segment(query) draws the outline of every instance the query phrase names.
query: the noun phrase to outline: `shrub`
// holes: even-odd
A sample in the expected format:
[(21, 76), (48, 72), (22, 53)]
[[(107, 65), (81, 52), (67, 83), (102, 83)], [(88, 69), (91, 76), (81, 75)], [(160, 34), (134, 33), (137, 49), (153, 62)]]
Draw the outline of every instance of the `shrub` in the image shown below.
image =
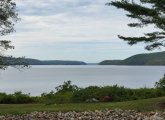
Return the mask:
[(95, 86), (91, 86), (86, 88), (80, 89), (78, 90), (73, 93), (73, 101), (76, 102), (84, 102), (91, 99), (96, 98), (94, 99), (99, 99), (99, 93), (100, 87)]
[(19, 91), (17, 92), (16, 92), (13, 94), (0, 93), (0, 104), (17, 104), (30, 103), (34, 103), (35, 101), (36, 100), (32, 97), (30, 97), (30, 94), (24, 94), (20, 91)]
[(155, 86), (156, 88), (165, 90), (165, 73), (163, 77), (163, 78), (159, 80), (159, 81), (155, 83)]
[(73, 93), (78, 90), (81, 88), (79, 88), (75, 85), (73, 85), (72, 86), (71, 81), (66, 81), (68, 82), (64, 82), (64, 84), (59, 86), (55, 88), (57, 92), (52, 91), (49, 93), (44, 93), (40, 96), (44, 99), (43, 100), (47, 105), (59, 103), (60, 104), (67, 103), (71, 103), (72, 101)]
[(16, 92), (12, 95), (15, 97), (15, 100), (17, 104), (20, 103), (18, 104), (27, 103), (33, 103), (35, 101), (31, 96), (30, 98), (30, 94), (24, 94), (20, 91)]
[(165, 95), (165, 91), (161, 89), (153, 88), (142, 88), (136, 89), (124, 88), (126, 87), (116, 85), (112, 86), (107, 86), (101, 87), (95, 86), (91, 86), (84, 88), (79, 88), (75, 85), (72, 85), (70, 80), (66, 82), (64, 82), (64, 84), (57, 87), (56, 86), (56, 90), (57, 92), (52, 91), (49, 93), (43, 93), (41, 97), (44, 101), (47, 104), (62, 103), (81, 102), (99, 102), (97, 101), (104, 102), (123, 101), (134, 100), (151, 98), (163, 96)]
[(60, 85), (56, 87), (55, 88), (57, 92), (73, 92), (78, 90), (79, 89), (76, 85), (72, 85), (71, 81), (66, 81), (68, 82), (64, 82), (63, 85)]

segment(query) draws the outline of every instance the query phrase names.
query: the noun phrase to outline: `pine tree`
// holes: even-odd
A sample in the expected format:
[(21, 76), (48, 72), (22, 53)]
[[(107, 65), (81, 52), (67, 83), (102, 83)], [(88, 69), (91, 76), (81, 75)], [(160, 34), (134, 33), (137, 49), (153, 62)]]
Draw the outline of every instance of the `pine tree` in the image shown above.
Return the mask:
[(145, 33), (144, 36), (138, 37), (127, 37), (119, 35), (119, 38), (124, 40), (128, 42), (128, 44), (133, 45), (142, 42), (146, 43), (146, 47), (144, 47), (148, 50), (152, 50), (156, 48), (165, 47), (165, 0), (130, 0), (132, 1), (126, 0), (118, 0), (107, 3), (107, 5), (111, 5), (124, 10), (128, 12), (129, 13), (125, 15), (128, 17), (138, 20), (138, 22), (136, 23), (131, 23), (127, 25), (130, 27), (137, 27), (142, 28), (149, 25), (154, 25), (154, 28), (157, 28), (158, 30), (151, 33)]

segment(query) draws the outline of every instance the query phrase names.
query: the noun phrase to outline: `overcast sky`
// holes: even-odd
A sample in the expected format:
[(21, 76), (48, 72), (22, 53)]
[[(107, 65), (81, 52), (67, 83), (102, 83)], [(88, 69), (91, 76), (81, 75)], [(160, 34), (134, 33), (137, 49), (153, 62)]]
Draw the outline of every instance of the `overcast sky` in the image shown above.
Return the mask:
[[(18, 12), (21, 19), (15, 26), (16, 32), (4, 37), (4, 39), (10, 39), (15, 47), (15, 49), (7, 52), (7, 54), (11, 54), (14, 56), (24, 56), (28, 58), (34, 58), (44, 60), (79, 60), (87, 62), (99, 62), (106, 59), (123, 59), (132, 55), (140, 53), (149, 52), (144, 49), (144, 44), (139, 44), (134, 46), (130, 46), (125, 42), (117, 38), (117, 34), (128, 36), (136, 36), (141, 35), (146, 31), (148, 32), (153, 30), (152, 26), (144, 29), (133, 29), (126, 26), (132, 20), (125, 17), (125, 13), (126, 13), (111, 6), (107, 6), (104, 4), (110, 1), (108, 0), (36, 0), (38, 1), (30, 0), (23, 0), (18, 2), (17, 1)], [(151, 52), (156, 52), (156, 50)]]

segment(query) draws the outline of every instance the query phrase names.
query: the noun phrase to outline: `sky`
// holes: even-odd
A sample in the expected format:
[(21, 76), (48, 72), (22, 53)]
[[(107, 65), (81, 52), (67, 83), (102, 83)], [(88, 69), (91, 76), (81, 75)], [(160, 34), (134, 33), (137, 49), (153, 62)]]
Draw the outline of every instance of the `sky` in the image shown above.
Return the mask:
[[(88, 62), (99, 62), (105, 60), (124, 59), (132, 55), (142, 53), (147, 53), (150, 51), (144, 50), (145, 44), (139, 44), (132, 46), (130, 46), (125, 42), (119, 39), (116, 35), (133, 36), (139, 36), (146, 32), (153, 31), (153, 26), (145, 27), (147, 28), (141, 29), (130, 28), (126, 25), (132, 21), (124, 15), (127, 13), (112, 6), (107, 6), (104, 4), (111, 1), (109, 0), (36, 0), (38, 1), (30, 0), (17, 0), (17, 6), (18, 12), (21, 19), (15, 26), (16, 32), (1, 38), (5, 39), (9, 39), (15, 47), (15, 49), (7, 51), (6, 54), (11, 55), (18, 57), (24, 56), (27, 58), (33, 58), (43, 60), (76, 60)], [(161, 50), (155, 50), (150, 52), (156, 52)]]

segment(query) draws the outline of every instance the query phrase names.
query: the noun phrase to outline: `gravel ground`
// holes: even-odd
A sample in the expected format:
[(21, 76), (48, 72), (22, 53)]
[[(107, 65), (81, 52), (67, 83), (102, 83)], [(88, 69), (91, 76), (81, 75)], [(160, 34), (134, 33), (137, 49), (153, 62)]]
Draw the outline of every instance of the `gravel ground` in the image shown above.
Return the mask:
[(148, 113), (140, 113), (133, 110), (125, 110), (117, 109), (115, 110), (97, 110), (93, 111), (75, 112), (76, 111), (66, 112), (33, 112), (29, 114), (19, 115), (12, 115), (0, 116), (0, 120), (165, 120), (165, 113), (150, 112)]

